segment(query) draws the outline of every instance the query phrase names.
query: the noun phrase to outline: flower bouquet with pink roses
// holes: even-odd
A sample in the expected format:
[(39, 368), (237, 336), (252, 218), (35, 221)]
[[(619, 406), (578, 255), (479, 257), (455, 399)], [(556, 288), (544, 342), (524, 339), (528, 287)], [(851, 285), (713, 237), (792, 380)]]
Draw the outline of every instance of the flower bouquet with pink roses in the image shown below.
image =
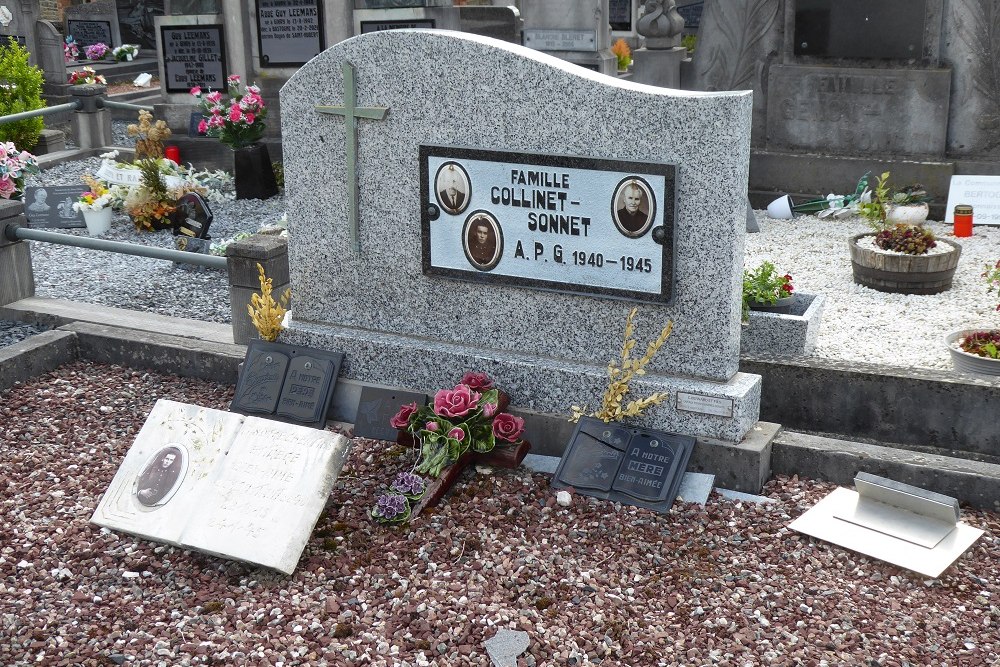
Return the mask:
[(254, 85), (246, 86), (245, 93), (241, 93), (241, 81), (239, 75), (232, 75), (227, 78), (228, 93), (231, 100), (225, 101), (221, 92), (212, 90), (205, 94), (199, 86), (191, 88), (190, 93), (198, 99), (205, 119), (199, 122), (198, 132), (218, 139), (224, 144), (235, 150), (258, 142), (265, 132), (267, 111), (260, 93), (260, 88)]
[(393, 427), (412, 437), (414, 444), (419, 446), (419, 457), (413, 468), (413, 473), (401, 474), (390, 488), (378, 497), (371, 514), (375, 520), (384, 523), (403, 523), (410, 517), (412, 505), (422, 497), (426, 486), (416, 483), (422, 479), (416, 473), (438, 478), (446, 467), (455, 463), (467, 452), (487, 453), (493, 450), (498, 443), (516, 445), (520, 443), (525, 420), (504, 411), (509, 401), (506, 395), (495, 387), (493, 382), (485, 373), (465, 373), (460, 383), (451, 389), (443, 389), (437, 392), (432, 403), (421, 407), (415, 402), (403, 405), (390, 422)]
[(25, 185), (25, 177), (30, 174), (38, 174), (39, 170), (35, 156), (26, 151), (19, 151), (12, 142), (0, 142), (0, 198), (9, 199), (21, 199)]

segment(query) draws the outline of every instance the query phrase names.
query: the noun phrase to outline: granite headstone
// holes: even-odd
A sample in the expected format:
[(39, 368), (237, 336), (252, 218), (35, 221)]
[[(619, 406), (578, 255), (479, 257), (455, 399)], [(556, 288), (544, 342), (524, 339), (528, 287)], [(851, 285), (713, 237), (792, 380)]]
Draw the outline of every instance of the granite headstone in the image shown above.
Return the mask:
[(157, 541), (258, 564), (291, 575), (343, 465), (350, 444), (343, 436), (324, 431), (160, 399), (154, 406), (90, 520), (102, 526)]
[(35, 25), (40, 17), (40, 7), (38, 2), (28, 2), (21, 0), (1, 0), (0, 6), (0, 28), (0, 39), (6, 37), (5, 43), (11, 39), (26, 48), (29, 54), (29, 63), (33, 65), (39, 65), (37, 54), (38, 45), (36, 40)]
[(170, 25), (161, 25), (160, 30), (161, 36), (160, 45), (165, 75), (164, 88), (167, 93), (187, 93), (194, 86), (215, 90), (225, 90), (227, 76), (225, 44), (222, 24), (199, 24), (186, 26)]
[[(641, 341), (655, 336), (669, 320), (675, 324), (671, 338), (632, 386), (636, 395), (665, 390), (671, 399), (648, 410), (638, 423), (667, 431), (739, 442), (759, 417), (760, 377), (738, 372), (742, 259), (745, 233), (751, 99), (748, 92), (701, 94), (640, 86), (602, 76), (523, 47), (459, 33), (398, 30), (361, 35), (331, 47), (300, 69), (281, 90), (287, 207), (298, 228), (288, 243), (296, 305), (291, 325), (281, 336), (290, 344), (345, 351), (344, 375), (360, 382), (425, 391), (447, 385), (456, 369), (481, 369), (507, 388), (515, 404), (543, 413), (564, 414), (569, 404), (598, 400), (607, 384), (606, 362), (620, 353), (622, 329), (633, 302), (592, 293), (569, 293), (550, 285), (475, 278), (477, 273), (575, 275), (582, 284), (653, 280), (645, 287), (656, 292), (673, 272), (673, 301), (644, 300), (635, 321)], [(585, 170), (603, 195), (582, 192), (575, 171), (526, 166), (518, 155), (564, 156), (590, 168), (600, 159), (649, 165), (648, 175), (611, 179), (612, 171)], [(645, 210), (631, 240), (612, 230), (623, 220), (617, 205), (627, 191), (648, 204), (650, 192), (674, 206), (673, 237), (654, 233), (666, 206)], [(479, 232), (505, 243), (479, 266), (467, 260), (461, 280), (424, 270), (444, 260), (461, 263)], [(463, 203), (443, 199), (435, 186), (450, 162), (456, 165), (451, 177), (470, 196)], [(641, 257), (610, 255), (598, 266), (601, 249), (587, 239), (615, 238), (626, 247), (642, 249)], [(644, 110), (644, 131), (619, 122), (621, 106)], [(428, 161), (433, 151), (480, 151), (442, 161), (438, 169), (420, 159), (422, 146)], [(671, 262), (645, 264), (651, 250), (671, 240)], [(602, 203), (584, 216), (576, 214), (578, 192)], [(545, 81), (543, 88), (512, 95), (511, 81)], [(675, 199), (668, 196), (662, 167), (676, 165)], [(440, 257), (424, 251), (425, 232), (442, 242)], [(524, 190), (531, 207), (517, 207), (505, 190)], [(440, 216), (422, 228), (421, 218), (433, 206)], [(431, 62), (406, 55), (424, 51), (438, 54)], [(336, 108), (354, 115), (346, 128), (343, 115), (329, 115)], [(678, 406), (678, 393), (702, 398)], [(353, 237), (352, 210), (357, 212), (357, 243)], [(504, 123), (468, 121), (503, 116)], [(384, 119), (372, 111), (388, 107)], [(518, 256), (518, 239), (528, 240)], [(554, 258), (561, 245), (563, 265)]]
[(318, 0), (256, 0), (259, 58), (261, 67), (276, 67), (297, 66), (305, 63), (324, 49), (322, 3)]

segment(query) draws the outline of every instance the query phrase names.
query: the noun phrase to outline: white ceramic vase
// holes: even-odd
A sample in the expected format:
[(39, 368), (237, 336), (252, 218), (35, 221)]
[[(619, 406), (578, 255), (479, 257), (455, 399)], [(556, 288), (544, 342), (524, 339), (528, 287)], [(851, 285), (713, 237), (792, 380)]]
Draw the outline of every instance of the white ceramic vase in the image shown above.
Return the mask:
[(904, 223), (907, 224), (920, 224), (926, 221), (929, 213), (929, 207), (927, 202), (917, 204), (889, 205), (887, 208), (886, 222), (894, 224)]
[(89, 236), (99, 236), (110, 230), (113, 210), (109, 207), (98, 210), (84, 210), (83, 213)]

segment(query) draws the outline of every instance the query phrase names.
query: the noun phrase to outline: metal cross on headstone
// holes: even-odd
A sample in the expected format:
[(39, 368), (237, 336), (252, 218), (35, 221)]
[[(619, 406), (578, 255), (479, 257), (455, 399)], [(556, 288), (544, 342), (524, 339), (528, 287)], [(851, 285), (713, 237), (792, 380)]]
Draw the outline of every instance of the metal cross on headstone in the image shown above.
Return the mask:
[(356, 254), (360, 255), (359, 221), (358, 206), (359, 193), (357, 175), (357, 164), (358, 150), (357, 119), (362, 118), (381, 120), (386, 118), (388, 107), (358, 107), (355, 74), (355, 69), (352, 63), (345, 61), (342, 68), (343, 74), (345, 103), (339, 106), (315, 106), (316, 112), (334, 115), (339, 115), (345, 117), (346, 163), (348, 175), (348, 218), (352, 246)]

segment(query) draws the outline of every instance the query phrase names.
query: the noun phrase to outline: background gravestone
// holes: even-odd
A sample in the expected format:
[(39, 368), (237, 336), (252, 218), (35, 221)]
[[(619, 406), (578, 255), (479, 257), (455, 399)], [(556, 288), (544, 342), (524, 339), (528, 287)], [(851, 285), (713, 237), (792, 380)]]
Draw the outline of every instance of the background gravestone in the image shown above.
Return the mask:
[[(288, 241), (295, 306), (292, 326), (282, 337), (293, 344), (345, 351), (344, 378), (425, 392), (445, 386), (465, 370), (485, 371), (509, 392), (515, 405), (550, 414), (565, 414), (572, 403), (596, 402), (606, 386), (606, 363), (620, 352), (622, 329), (633, 302), (465, 278), (461, 281), (426, 274), (421, 216), (435, 200), (425, 200), (434, 184), (421, 176), (421, 147), (445, 152), (458, 145), (490, 162), (489, 150), (521, 154), (591, 158), (676, 167), (673, 246), (673, 302), (641, 303), (636, 323), (642, 344), (671, 320), (675, 332), (633, 388), (644, 396), (655, 389), (669, 392), (671, 401), (651, 409), (639, 422), (670, 431), (738, 442), (758, 419), (759, 377), (737, 373), (740, 335), (740, 276), (742, 271), (751, 101), (748, 93), (702, 96), (622, 83), (557, 63), (530, 49), (456, 33), (397, 30), (369, 34), (332, 46), (297, 72), (282, 89), (287, 205), (299, 231)], [(388, 107), (384, 120), (358, 119), (356, 172), (347, 172), (349, 142), (342, 117), (318, 113), (316, 106), (345, 104), (344, 68), (348, 61), (353, 67), (359, 107)], [(453, 229), (452, 256), (462, 252), (459, 231), (480, 206), (494, 210), (513, 238), (509, 211), (489, 203), (490, 183), (473, 186), (471, 210), (428, 221), (429, 229)], [(354, 251), (349, 220), (350, 181), (357, 178), (360, 256)], [(621, 107), (644, 109), (644, 132), (619, 121)], [(607, 229), (614, 213), (606, 200), (592, 223)], [(545, 82), (529, 90), (511, 89), (511, 80)], [(600, 276), (622, 270), (616, 255)], [(413, 59), (409, 53), (437, 53), (433, 61)], [(513, 240), (505, 261), (516, 266)], [(503, 124), (470, 119), (504, 117)]]
[(64, 13), (65, 28), (66, 34), (72, 34), (81, 48), (81, 58), (85, 57), (82, 51), (84, 46), (98, 42), (102, 42), (112, 48), (122, 44), (117, 8), (113, 0), (98, 0), (86, 4), (74, 5), (67, 8)]
[(143, 49), (155, 49), (157, 41), (155, 22), (156, 17), (164, 15), (164, 0), (145, 0), (138, 2), (131, 0), (117, 0), (117, 8), (120, 36), (124, 43), (137, 44)]
[(609, 0), (548, 0), (544, 2), (527, 3), (523, 8), (524, 30), (524, 45), (604, 74), (617, 75), (617, 58), (610, 52), (611, 40), (609, 20)]
[(35, 25), (40, 17), (40, 8), (36, 0), (0, 0), (0, 7), (4, 7), (11, 13), (11, 19), (6, 26), (0, 24), (0, 39), (4, 36), (17, 42), (26, 48), (29, 53), (29, 62), (33, 65), (39, 65), (37, 54), (38, 46), (35, 33)]

